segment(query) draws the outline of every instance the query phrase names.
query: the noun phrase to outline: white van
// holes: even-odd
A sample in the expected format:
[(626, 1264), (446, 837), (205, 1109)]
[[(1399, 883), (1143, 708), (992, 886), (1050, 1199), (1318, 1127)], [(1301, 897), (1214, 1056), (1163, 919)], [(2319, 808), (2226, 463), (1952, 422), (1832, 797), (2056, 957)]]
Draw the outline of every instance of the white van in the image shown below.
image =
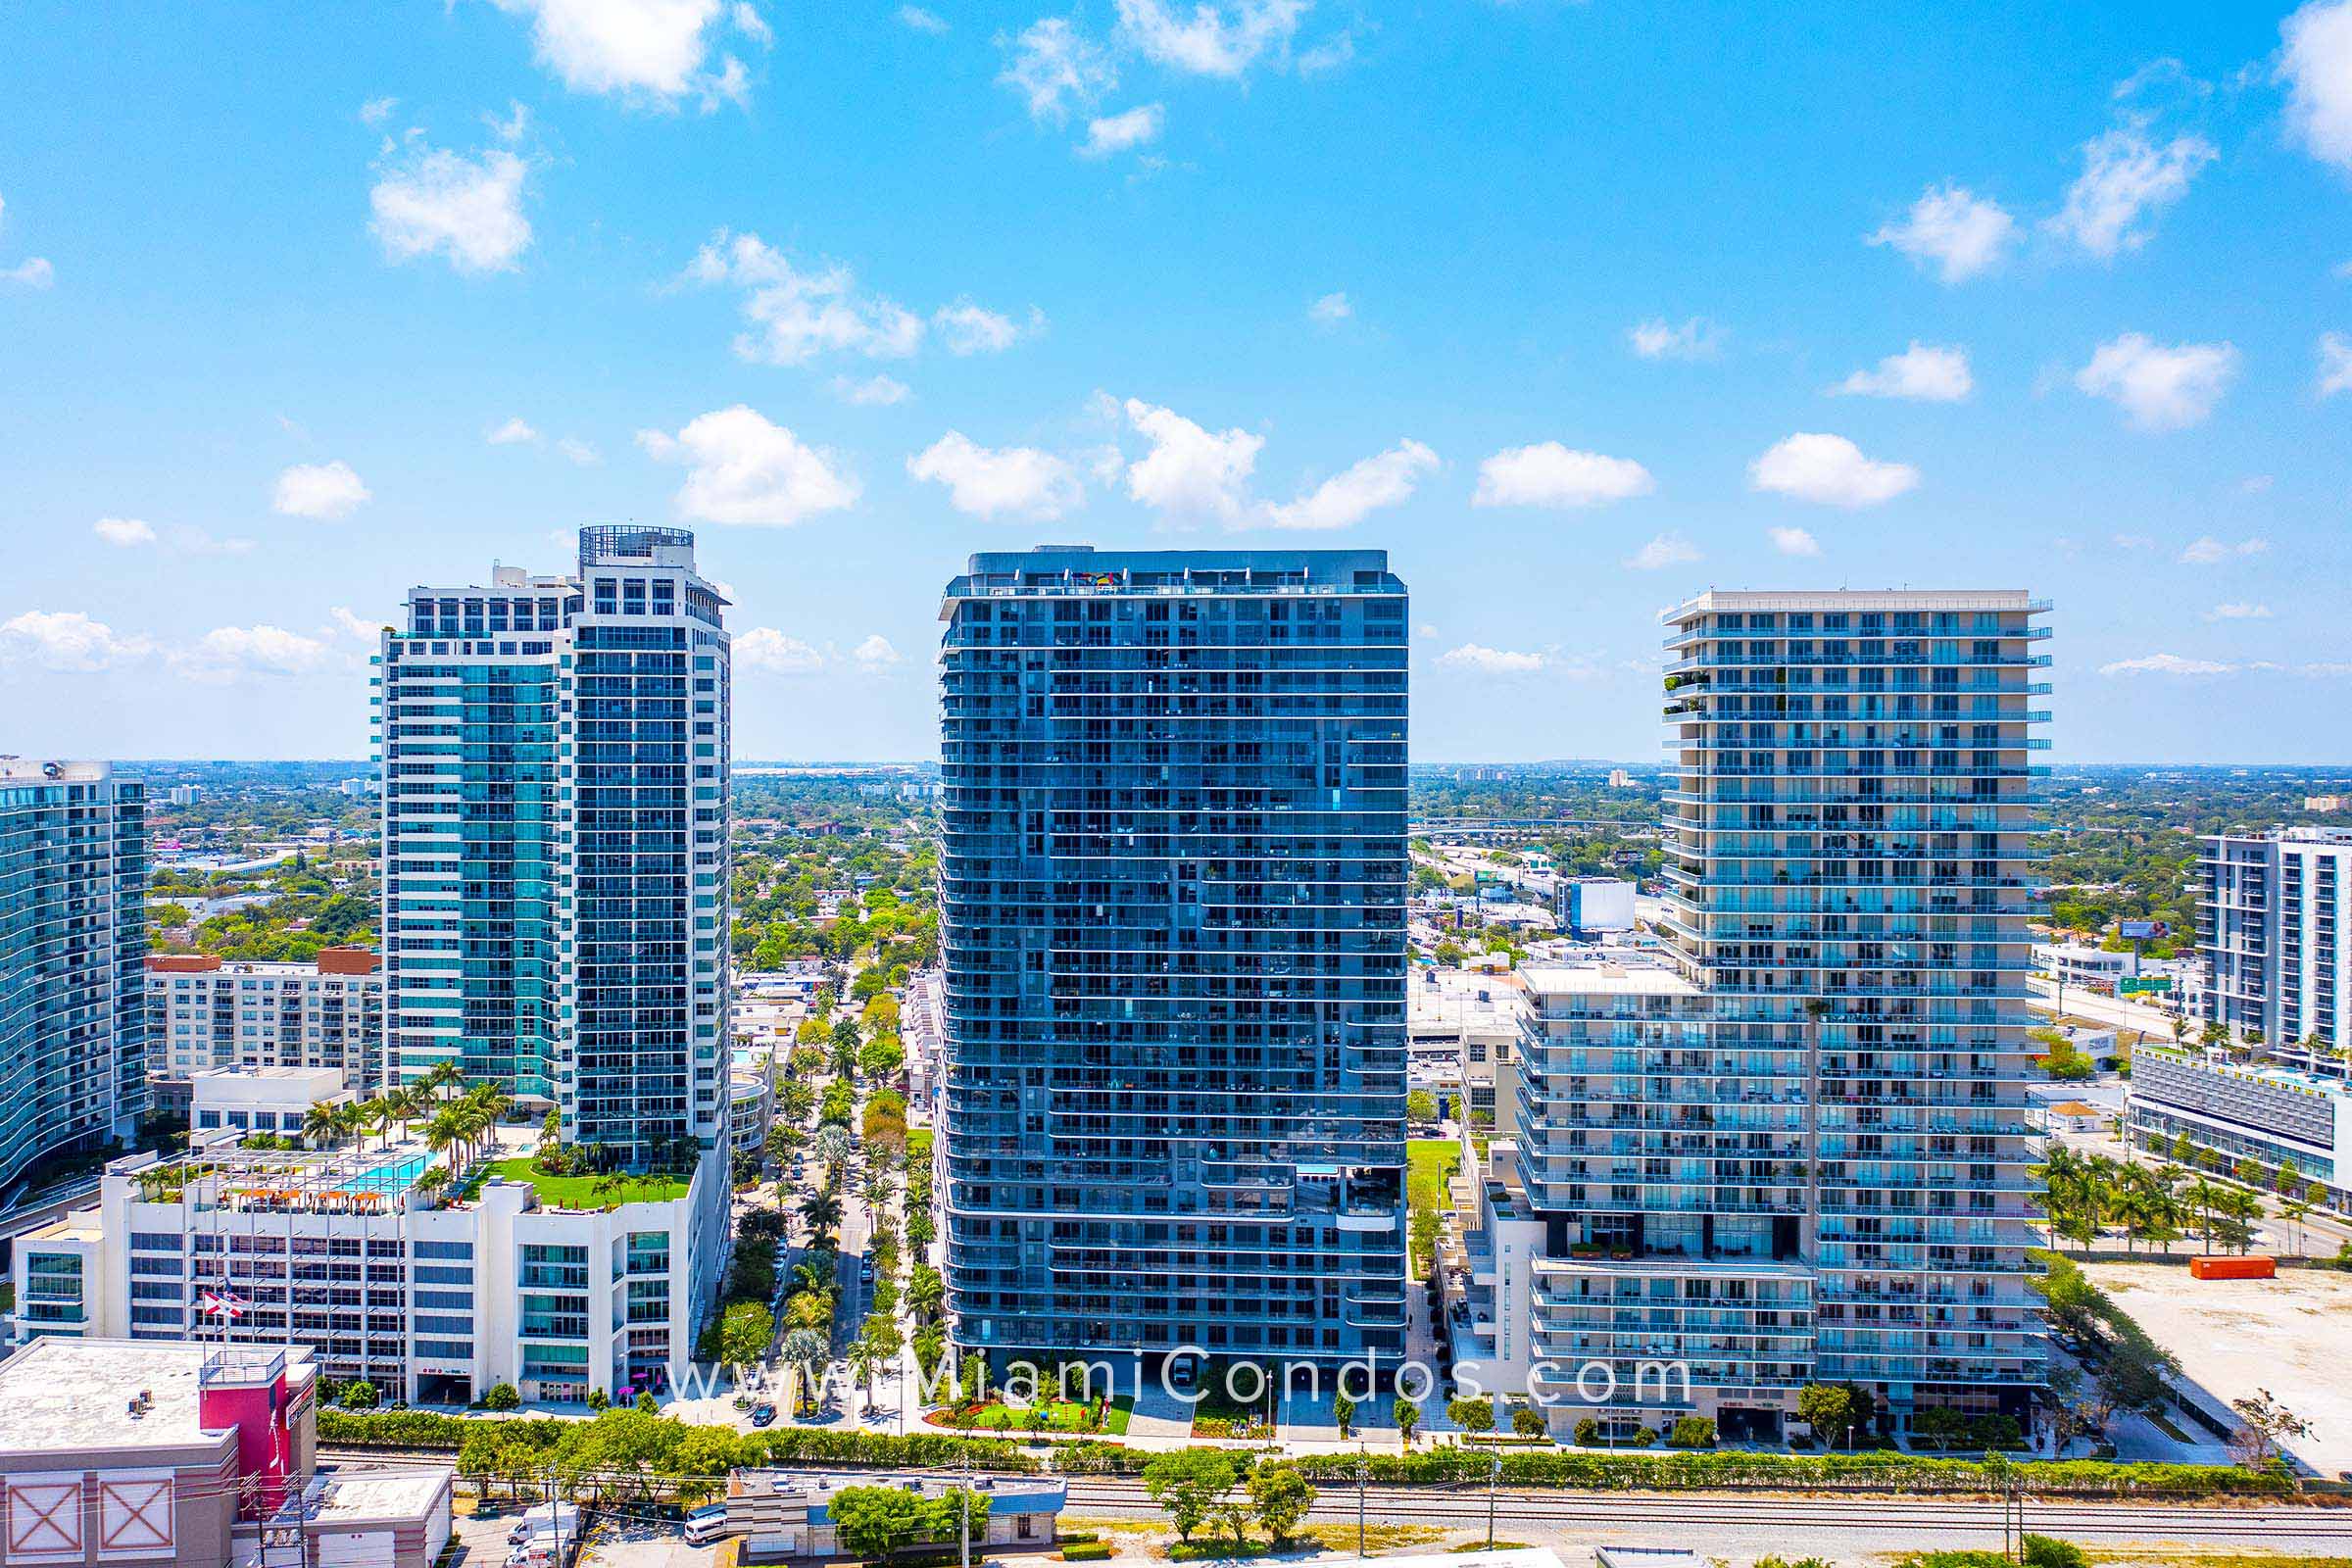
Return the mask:
[(566, 1538), (577, 1535), (579, 1527), (578, 1506), (569, 1502), (543, 1502), (534, 1505), (519, 1517), (507, 1534), (510, 1544), (520, 1544), (534, 1535), (547, 1533), (560, 1525)]
[(699, 1508), (687, 1514), (684, 1524), (684, 1539), (689, 1545), (704, 1545), (728, 1535), (727, 1508), (722, 1502)]

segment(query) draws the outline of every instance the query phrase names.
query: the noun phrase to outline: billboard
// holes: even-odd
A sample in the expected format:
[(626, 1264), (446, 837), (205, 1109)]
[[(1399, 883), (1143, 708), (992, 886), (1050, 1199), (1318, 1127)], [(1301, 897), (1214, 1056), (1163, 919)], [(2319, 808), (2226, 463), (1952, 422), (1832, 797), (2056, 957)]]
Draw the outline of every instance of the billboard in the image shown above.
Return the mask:
[(2158, 920), (2124, 920), (2119, 923), (2119, 933), (2125, 940), (2159, 940), (2167, 937), (2172, 933), (2169, 922)]

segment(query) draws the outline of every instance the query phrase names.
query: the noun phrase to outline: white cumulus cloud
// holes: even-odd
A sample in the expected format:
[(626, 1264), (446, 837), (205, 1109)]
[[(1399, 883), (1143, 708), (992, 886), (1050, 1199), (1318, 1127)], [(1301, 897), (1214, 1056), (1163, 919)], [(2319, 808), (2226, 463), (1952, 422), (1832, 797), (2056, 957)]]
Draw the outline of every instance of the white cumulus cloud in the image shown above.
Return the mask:
[(774, 628), (757, 627), (736, 635), (732, 640), (731, 655), (735, 667), (786, 674), (808, 673), (820, 668), (825, 661), (819, 651), (808, 643)]
[(1117, 83), (1117, 71), (1107, 51), (1065, 18), (1048, 17), (1037, 20), (1015, 37), (1000, 35), (996, 42), (1009, 57), (998, 79), (1022, 97), (1034, 121), (1059, 125), (1065, 122), (1073, 106), (1091, 106)]
[(574, 436), (566, 435), (556, 443), (557, 451), (569, 462), (578, 466), (591, 466), (601, 465), (602, 459), (598, 451), (591, 443)]
[(1866, 238), (1870, 244), (1890, 246), (1924, 269), (1933, 269), (1944, 283), (1959, 283), (1996, 268), (2018, 238), (2018, 226), (2010, 214), (1996, 203), (1955, 183), (1928, 187), (1909, 210), (1903, 221), (1885, 225)]
[(1722, 331), (1715, 324), (1702, 318), (1692, 317), (1677, 324), (1660, 318), (1643, 320), (1628, 330), (1629, 345), (1639, 357), (1651, 360), (1670, 359), (1692, 361), (1713, 358), (1720, 350)]
[[(1006, 315), (987, 310), (965, 297), (936, 311), (931, 320), (948, 352), (959, 357), (1000, 353), (1009, 348), (1024, 335), (1024, 327)], [(1033, 317), (1027, 331), (1034, 332), (1042, 323), (1042, 318)]]
[(173, 651), (169, 658), (174, 669), (193, 679), (224, 683), (245, 674), (297, 675), (319, 669), (329, 662), (328, 646), (318, 639), (268, 624), (247, 627), (223, 626), (207, 633), (191, 646)]
[(2209, 535), (2200, 537), (2184, 547), (2179, 559), (2181, 564), (2196, 565), (2218, 564), (2234, 559), (2245, 559), (2267, 554), (2271, 548), (2268, 540), (2260, 537), (2250, 537), (2231, 544)]
[(1164, 0), (1116, 0), (1120, 33), (1149, 60), (1182, 72), (1229, 79), (1240, 79), (1259, 59), (1285, 59), (1292, 38), (1311, 0), (1234, 0), (1229, 5), (1198, 0), (1187, 9), (1182, 0), (1172, 6)]
[(1248, 509), (1247, 488), (1264, 438), (1237, 427), (1214, 433), (1169, 409), (1130, 398), (1121, 406), (1131, 426), (1150, 442), (1152, 451), (1125, 470), (1130, 497), (1182, 522), (1209, 518), (1241, 526)]
[(155, 543), (158, 536), (152, 526), (144, 520), (132, 518), (101, 517), (94, 522), (92, 531), (100, 539), (120, 549)]
[(1410, 498), (1421, 476), (1435, 471), (1441, 463), (1436, 452), (1419, 442), (1406, 438), (1390, 450), (1362, 460), (1291, 504), (1266, 507), (1263, 519), (1272, 527), (1291, 529), (1334, 529), (1351, 526), (1376, 510), (1396, 505)]
[(1835, 434), (1799, 432), (1772, 446), (1749, 466), (1751, 488), (1848, 509), (1879, 505), (1915, 488), (1921, 478), (1917, 468), (1905, 464), (1870, 460), (1850, 440)]
[(123, 666), (152, 655), (155, 646), (145, 637), (120, 634), (83, 612), (27, 611), (0, 623), (0, 663), (23, 662), (55, 672), (78, 673), (95, 672)]
[(441, 253), (462, 273), (512, 270), (532, 239), (532, 228), (521, 208), (528, 166), (512, 152), (494, 149), (471, 157), (419, 144), (380, 168), (378, 180), (370, 191), (371, 227), (388, 258), (398, 263)]
[(665, 108), (688, 96), (699, 95), (706, 109), (740, 95), (741, 63), (729, 56), (715, 72), (705, 66), (729, 23), (757, 44), (768, 40), (766, 22), (749, 5), (726, 6), (721, 0), (494, 0), (501, 10), (531, 19), (534, 49), (539, 63), (574, 91), (616, 95), (631, 103)]
[(1164, 108), (1159, 103), (1151, 103), (1108, 116), (1091, 119), (1088, 123), (1086, 140), (1076, 149), (1083, 158), (1102, 159), (1153, 142), (1161, 134), (1164, 123)]
[(1767, 530), (1768, 537), (1775, 550), (1781, 554), (1795, 557), (1817, 557), (1822, 554), (1821, 547), (1812, 533), (1800, 527), (1775, 526)]
[(775, 365), (803, 365), (828, 352), (856, 353), (870, 358), (906, 358), (916, 352), (925, 330), (921, 318), (885, 296), (859, 292), (850, 269), (833, 263), (806, 270), (752, 232), (732, 236), (722, 229), (702, 247), (686, 271), (688, 280), (731, 284), (745, 291), (741, 310), (749, 325), (733, 342), (736, 354), (749, 362)]
[(810, 446), (747, 406), (740, 404), (699, 416), (674, 434), (650, 429), (638, 432), (640, 446), (659, 461), (686, 464), (689, 472), (673, 503), (680, 517), (725, 525), (790, 526), (811, 515), (846, 509), (858, 501), (859, 485), (829, 454)]
[(938, 15), (920, 6), (908, 4), (901, 6), (898, 15), (901, 24), (912, 30), (934, 35), (942, 35), (951, 30), (950, 24)]
[(2319, 363), (2317, 394), (2325, 398), (2352, 389), (2352, 340), (2334, 332), (2327, 332), (2320, 338), (2318, 347)]
[(1347, 294), (1341, 291), (1328, 294), (1317, 299), (1310, 304), (1307, 314), (1310, 319), (1321, 324), (1332, 324), (1351, 318), (1353, 313), (1352, 306)]
[(1964, 348), (1929, 346), (1914, 340), (1903, 353), (1884, 357), (1873, 370), (1856, 370), (1832, 390), (1835, 394), (1874, 396), (1921, 401), (1947, 402), (1966, 399), (1974, 388), (1967, 352)]
[(850, 657), (859, 668), (869, 672), (879, 672), (901, 663), (902, 656), (886, 638), (877, 633), (867, 636), (852, 652)]
[(1070, 463), (1055, 455), (1031, 447), (985, 448), (953, 429), (929, 447), (906, 460), (907, 471), (915, 479), (947, 486), (952, 507), (967, 514), (988, 518), (1010, 514), (1040, 520), (1055, 519), (1084, 501), (1084, 489)]
[(2139, 658), (2113, 662), (2100, 666), (2099, 673), (2106, 676), (2150, 674), (2183, 676), (2208, 676), (2232, 672), (2236, 666), (2226, 662), (2192, 659), (2169, 653), (2159, 653)]
[(353, 468), (340, 459), (323, 464), (291, 466), (280, 471), (273, 491), (272, 510), (281, 514), (335, 520), (346, 516), (372, 498), (371, 494)]
[(862, 380), (838, 375), (831, 384), (834, 395), (842, 402), (855, 406), (887, 406), (905, 402), (912, 395), (909, 387), (905, 383), (885, 374), (878, 374)]
[(2265, 604), (2245, 602), (2230, 602), (2217, 605), (2204, 613), (2204, 619), (2211, 621), (2271, 618), (2273, 614), (2271, 608)]
[(2115, 127), (2083, 145), (2083, 171), (2069, 190), (2064, 208), (2044, 225), (2097, 258), (2112, 259), (2120, 250), (2136, 248), (2147, 240), (2151, 229), (2141, 222), (2184, 196), (2195, 173), (2219, 157), (2214, 145), (2199, 135), (2181, 135), (2159, 147), (2133, 124)]
[(485, 441), (493, 445), (525, 444), (536, 443), (540, 438), (539, 432), (521, 417), (514, 416), (486, 432)]
[(2288, 88), (2287, 123), (2294, 138), (2315, 158), (2352, 172), (2352, 0), (2312, 0), (2286, 18), (2280, 25), (2282, 44), (2276, 74)]
[(1569, 448), (1553, 440), (1497, 452), (1481, 463), (1479, 480), (1472, 499), (1473, 506), (1536, 506), (1555, 508), (1590, 507), (1648, 494), (1656, 487), (1651, 473), (1639, 462)]
[(2178, 429), (2198, 423), (2209, 416), (2237, 372), (2239, 352), (2228, 342), (2165, 346), (2138, 332), (2128, 332), (2098, 346), (2089, 362), (2074, 377), (2082, 392), (2117, 403), (2135, 425), (2148, 430)]
[(1702, 553), (1696, 545), (1679, 533), (1668, 532), (1656, 535), (1623, 563), (1630, 568), (1648, 570), (1694, 563), (1702, 559)]
[(1509, 675), (1530, 673), (1542, 668), (1544, 662), (1540, 654), (1490, 648), (1474, 643), (1466, 643), (1442, 655), (1439, 662), (1443, 665), (1488, 675)]
[(48, 289), (54, 284), (54, 268), (46, 258), (35, 256), (27, 259), (14, 267), (0, 271), (0, 281), (5, 281), (38, 290)]

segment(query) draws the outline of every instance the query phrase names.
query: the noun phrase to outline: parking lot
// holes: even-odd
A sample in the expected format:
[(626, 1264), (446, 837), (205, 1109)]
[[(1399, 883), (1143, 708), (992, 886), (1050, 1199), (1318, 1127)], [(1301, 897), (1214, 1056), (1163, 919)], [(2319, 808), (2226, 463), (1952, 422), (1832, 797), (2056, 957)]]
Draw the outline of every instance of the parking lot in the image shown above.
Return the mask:
[[(591, 1520), (587, 1544), (575, 1561), (598, 1568), (706, 1568), (716, 1561), (719, 1548), (716, 1544), (698, 1547), (685, 1544), (676, 1527)], [(512, 1549), (506, 1537), (519, 1515), (512, 1508), (497, 1516), (478, 1519), (461, 1515), (455, 1522), (454, 1538), (461, 1547), (452, 1568), (503, 1568)]]

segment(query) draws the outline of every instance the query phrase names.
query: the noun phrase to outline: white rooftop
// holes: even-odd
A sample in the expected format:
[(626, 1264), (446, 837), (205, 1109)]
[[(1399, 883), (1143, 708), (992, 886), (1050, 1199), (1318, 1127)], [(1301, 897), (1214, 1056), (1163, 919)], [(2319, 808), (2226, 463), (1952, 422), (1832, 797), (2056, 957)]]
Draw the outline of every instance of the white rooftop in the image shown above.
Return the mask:
[[(198, 1421), (200, 1376), (210, 1348), (192, 1343), (43, 1337), (0, 1362), (0, 1408), (8, 1413), (0, 1435), (0, 1453), (83, 1451), (122, 1448), (183, 1448), (202, 1445), (218, 1434), (207, 1434)], [(298, 1348), (287, 1353), (288, 1379), (300, 1383), (310, 1381), (309, 1351)], [(153, 1396), (143, 1415), (130, 1414), (131, 1401), (143, 1393)]]
[(1519, 971), (1531, 993), (1538, 995), (1582, 994), (1697, 996), (1701, 991), (1678, 971), (1664, 966), (1632, 966), (1611, 962), (1598, 961), (1526, 966)]
[(454, 1481), (454, 1470), (447, 1466), (396, 1469), (338, 1469), (322, 1475), (323, 1493), (312, 1522), (331, 1528), (364, 1521), (410, 1520), (425, 1514)]

